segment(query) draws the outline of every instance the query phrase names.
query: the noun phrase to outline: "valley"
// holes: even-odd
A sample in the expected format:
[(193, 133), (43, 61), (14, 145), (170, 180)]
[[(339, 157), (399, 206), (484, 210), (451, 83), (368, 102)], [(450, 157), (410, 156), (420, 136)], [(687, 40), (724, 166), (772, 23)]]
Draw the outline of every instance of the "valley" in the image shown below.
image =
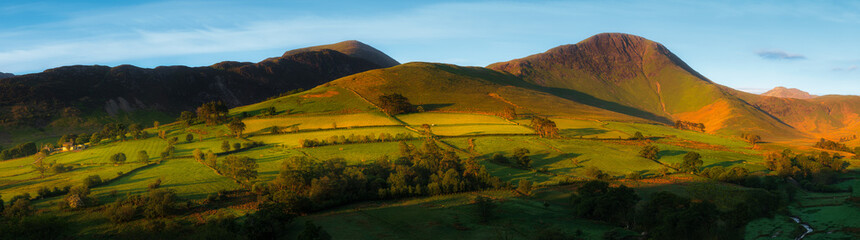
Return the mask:
[[(100, 239), (105, 238), (141, 239), (182, 237), (192, 239), (233, 238), (298, 238), (323, 231), (333, 239), (547, 239), (551, 236), (584, 239), (794, 239), (806, 231), (790, 217), (797, 217), (814, 229), (802, 239), (850, 239), (859, 237), (857, 139), (846, 139), (856, 131), (860, 100), (856, 96), (821, 96), (802, 100), (750, 94), (719, 85), (700, 75), (659, 43), (628, 34), (608, 33), (521, 59), (493, 64), (486, 68), (422, 62), (398, 63), (372, 47), (350, 41), (351, 50), (331, 50), (342, 43), (289, 51), (285, 57), (316, 53), (351, 61), (331, 65), (369, 64), (367, 68), (317, 78), (317, 83), (257, 85), (252, 88), (269, 88), (270, 97), (244, 95), (239, 91), (210, 98), (175, 100), (188, 106), (158, 109), (158, 117), (111, 118), (95, 104), (88, 107), (95, 116), (90, 125), (41, 129), (9, 123), (2, 128), (3, 150), (33, 141), (34, 151), (0, 161), (0, 198), (5, 206), (6, 234), (52, 234), (48, 238)], [(0, 80), (0, 86), (20, 87), (43, 75), (35, 74)], [(235, 74), (232, 62), (197, 69), (206, 73), (222, 66)], [(51, 146), (81, 145), (83, 149), (57, 150)], [(274, 59), (240, 68), (272, 64), (288, 60)], [(272, 73), (268, 82), (294, 79)], [(4, 99), (0, 108), (14, 109), (16, 104)], [(244, 98), (234, 103), (223, 99), (231, 94)], [(831, 144), (814, 145), (821, 138), (835, 141)], [(311, 85), (306, 91), (287, 91)], [(41, 96), (37, 90), (27, 99)], [(34, 130), (47, 133), (33, 137)], [(55, 123), (63, 118), (46, 118)]]

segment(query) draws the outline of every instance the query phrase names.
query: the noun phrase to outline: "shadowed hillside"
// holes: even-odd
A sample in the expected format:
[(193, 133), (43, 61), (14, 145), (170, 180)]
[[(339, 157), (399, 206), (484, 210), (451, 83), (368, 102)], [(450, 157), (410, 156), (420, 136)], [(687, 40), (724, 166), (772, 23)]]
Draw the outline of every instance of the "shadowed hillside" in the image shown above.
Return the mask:
[(7, 78), (15, 76), (15, 75), (10, 73), (6, 73), (0, 72), (0, 79)]
[(477, 112), (492, 114), (498, 113), (511, 106), (516, 107), (518, 112), (554, 116), (561, 116), (579, 118), (625, 120), (648, 121), (574, 101), (578, 93), (570, 91), (545, 92), (546, 88), (526, 82), (512, 75), (478, 67), (463, 67), (445, 64), (417, 62), (405, 64), (390, 68), (374, 70), (342, 78), (325, 85), (343, 87), (354, 91), (372, 102), (378, 103), (378, 97), (383, 94), (400, 93), (409, 99), (411, 103), (420, 106), (427, 111)]
[[(100, 116), (140, 110), (156, 111), (174, 114), (184, 110), (190, 110), (208, 101), (222, 101), (231, 107), (254, 103), (289, 90), (301, 88), (308, 89), (329, 81), (352, 74), (382, 67), (368, 59), (361, 58), (362, 53), (377, 51), (376, 58), (383, 54), (368, 46), (355, 42), (345, 42), (337, 44), (316, 47), (312, 50), (289, 52), (281, 57), (267, 59), (258, 63), (222, 62), (206, 67), (167, 66), (148, 69), (125, 65), (115, 67), (99, 66), (73, 66), (50, 69), (40, 73), (11, 77), (0, 82), (0, 125), (20, 125), (43, 126), (61, 117), (77, 118), (89, 115)], [(336, 49), (346, 49), (343, 53)]]

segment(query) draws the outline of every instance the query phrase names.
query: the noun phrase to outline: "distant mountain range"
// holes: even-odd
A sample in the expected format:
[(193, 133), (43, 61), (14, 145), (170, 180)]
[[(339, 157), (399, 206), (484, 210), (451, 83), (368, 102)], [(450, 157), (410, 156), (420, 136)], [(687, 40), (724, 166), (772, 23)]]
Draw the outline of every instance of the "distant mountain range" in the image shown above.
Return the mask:
[(6, 73), (0, 72), (0, 79), (7, 78), (15, 76), (15, 75), (10, 73)]
[(222, 101), (232, 107), (258, 102), (287, 91), (300, 88), (308, 89), (337, 78), (373, 69), (393, 66), (399, 64), (380, 51), (357, 41), (348, 41), (340, 43), (291, 51), (280, 57), (270, 58), (257, 63), (227, 61), (204, 67), (168, 66), (149, 69), (126, 65), (114, 67), (100, 66), (72, 66), (50, 69), (40, 73), (10, 77), (0, 82), (0, 125), (12, 126), (19, 125), (43, 126), (73, 113), (82, 116), (113, 115), (141, 110), (161, 112), (174, 115), (183, 110), (191, 110), (207, 101)]
[(565, 118), (647, 122), (662, 124), (684, 121), (704, 124), (706, 132), (726, 135), (757, 134), (771, 140), (823, 137), (837, 138), (860, 131), (860, 96), (814, 96), (796, 89), (777, 88), (761, 95), (747, 93), (717, 84), (698, 73), (661, 44), (638, 36), (619, 33), (601, 33), (575, 44), (560, 46), (538, 54), (482, 67), (464, 67), (439, 63), (412, 63), (402, 64), (376, 49), (357, 41), (350, 41), (289, 51), (282, 56), (255, 63), (223, 62), (206, 67), (175, 66), (146, 69), (129, 66), (74, 66), (51, 69), (41, 73), (13, 77), (0, 81), (0, 122), (9, 125), (24, 124), (47, 124), (61, 117), (70, 107), (88, 113), (115, 114), (143, 109), (175, 114), (183, 110), (190, 110), (207, 101), (220, 100), (231, 106), (251, 104), (292, 89), (321, 86), (346, 88), (374, 103), (381, 94), (400, 93), (427, 111), (480, 112), (492, 114), (514, 106), (520, 113)]
[(779, 97), (785, 98), (808, 99), (818, 97), (807, 92), (803, 91), (796, 88), (787, 88), (779, 86), (773, 89), (766, 92), (760, 95), (766, 96)]

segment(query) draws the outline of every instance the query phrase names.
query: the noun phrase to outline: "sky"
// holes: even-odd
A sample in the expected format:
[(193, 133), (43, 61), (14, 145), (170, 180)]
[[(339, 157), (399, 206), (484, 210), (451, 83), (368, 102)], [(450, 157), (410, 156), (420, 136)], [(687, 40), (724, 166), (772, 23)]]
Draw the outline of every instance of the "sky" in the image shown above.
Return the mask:
[(483, 66), (543, 52), (558, 45), (573, 44), (601, 32), (619, 32), (637, 35), (661, 43), (699, 72), (714, 82), (745, 91), (759, 93), (777, 86), (793, 87), (815, 94), (860, 94), (860, 1), (533, 1), (365, 1), (263, 0), (217, 1), (178, 0), (170, 1), (135, 0), (120, 1), (102, 0), (63, 1), (3, 0), (0, 4), (0, 72), (26, 74), (66, 65), (115, 65), (129, 64), (145, 67), (168, 65), (204, 66), (227, 60), (255, 62), (280, 55), (287, 50), (348, 40), (358, 40), (375, 47), (402, 63), (415, 61), (440, 62), (468, 66)]

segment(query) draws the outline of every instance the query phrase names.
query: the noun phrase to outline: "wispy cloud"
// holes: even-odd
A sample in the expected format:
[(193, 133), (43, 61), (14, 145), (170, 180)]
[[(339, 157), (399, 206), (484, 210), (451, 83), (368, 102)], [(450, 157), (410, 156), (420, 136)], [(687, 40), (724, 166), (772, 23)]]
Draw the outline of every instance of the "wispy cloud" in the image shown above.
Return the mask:
[(765, 59), (772, 60), (799, 60), (806, 59), (806, 57), (802, 55), (798, 54), (788, 53), (784, 51), (780, 50), (767, 50), (763, 51), (760, 51), (756, 52), (757, 55)]
[(856, 65), (850, 65), (852, 66), (844, 67), (836, 67), (832, 69), (833, 71), (842, 72), (853, 71), (858, 69), (859, 67)]

